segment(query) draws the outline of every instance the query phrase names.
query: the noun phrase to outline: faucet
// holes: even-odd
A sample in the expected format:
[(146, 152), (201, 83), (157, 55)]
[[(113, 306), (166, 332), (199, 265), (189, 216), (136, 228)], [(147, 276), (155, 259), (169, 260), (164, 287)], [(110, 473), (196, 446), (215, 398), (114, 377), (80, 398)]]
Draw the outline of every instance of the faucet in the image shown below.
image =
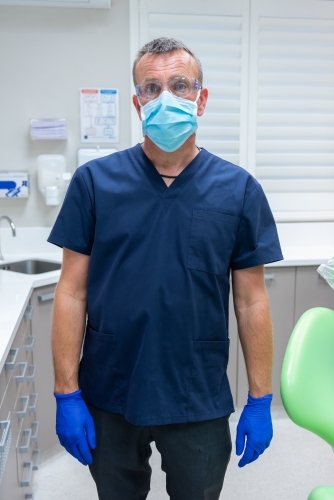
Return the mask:
[[(7, 220), (11, 227), (12, 231), (12, 232), (13, 237), (16, 236), (16, 228), (11, 218), (5, 215), (0, 217), (0, 225), (2, 220)], [(0, 261), (4, 261), (5, 260), (1, 251), (1, 247), (0, 249)]]

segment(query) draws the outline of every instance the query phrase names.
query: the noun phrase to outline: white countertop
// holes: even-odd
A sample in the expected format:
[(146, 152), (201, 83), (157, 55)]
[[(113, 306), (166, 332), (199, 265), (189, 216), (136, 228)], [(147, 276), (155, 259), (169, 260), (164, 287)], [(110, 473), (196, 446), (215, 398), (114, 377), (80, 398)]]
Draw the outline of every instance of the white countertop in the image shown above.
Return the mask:
[[(54, 271), (37, 275), (30, 275), (0, 270), (0, 371), (2, 370), (12, 342), (24, 313), (33, 289), (42, 286), (57, 283), (61, 271)], [(50, 228), (18, 228), (16, 238), (12, 238), (11, 233), (8, 229), (1, 228), (1, 248), (6, 260), (0, 264), (27, 259), (38, 259), (61, 263), (62, 253), (60, 249), (46, 242)], [(334, 254), (334, 245), (304, 246), (296, 246), (282, 245), (284, 260), (270, 264), (266, 267), (298, 266), (319, 265), (328, 261)]]
[(284, 259), (283, 261), (274, 262), (274, 263), (266, 265), (266, 267), (277, 267), (300, 266), (318, 266), (321, 264), (325, 263), (334, 256), (334, 247), (328, 246), (293, 246), (295, 247), (287, 246), (282, 247), (282, 251)]

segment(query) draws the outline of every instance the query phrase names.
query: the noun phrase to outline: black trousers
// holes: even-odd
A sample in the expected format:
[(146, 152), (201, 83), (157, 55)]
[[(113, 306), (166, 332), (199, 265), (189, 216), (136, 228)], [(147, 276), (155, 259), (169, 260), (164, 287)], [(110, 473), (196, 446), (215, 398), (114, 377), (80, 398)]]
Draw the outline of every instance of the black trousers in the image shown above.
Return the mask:
[(172, 500), (218, 500), (222, 487), (227, 466), (229, 462), (232, 448), (228, 417), (199, 422), (150, 426), (139, 426), (129, 423), (124, 416), (88, 406), (95, 423), (97, 442), (96, 450), (92, 450), (93, 460), (90, 470), (97, 487), (99, 500), (145, 500), (150, 490), (151, 469), (149, 461), (152, 452), (150, 444), (153, 440), (161, 456), (161, 468), (166, 474), (166, 490)]

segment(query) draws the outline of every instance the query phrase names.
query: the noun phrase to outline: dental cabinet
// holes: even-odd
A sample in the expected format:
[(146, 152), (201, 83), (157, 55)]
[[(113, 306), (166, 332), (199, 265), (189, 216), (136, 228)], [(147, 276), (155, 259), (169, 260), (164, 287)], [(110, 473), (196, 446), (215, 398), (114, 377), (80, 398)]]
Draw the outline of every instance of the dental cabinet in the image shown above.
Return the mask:
[[(3, 280), (8, 281), (15, 275), (13, 288), (9, 293), (17, 287), (22, 278), (22, 295), (19, 290), (11, 299), (24, 299), (24, 304), (15, 327), (15, 331), (5, 356), (0, 357), (0, 499), (5, 500), (14, 500), (33, 499), (33, 483), (34, 475), (38, 469), (40, 453), (58, 443), (55, 431), (55, 406), (53, 394), (53, 374), (51, 350), (51, 320), (55, 283), (33, 288), (39, 280), (32, 282), (17, 274), (2, 272), (0, 283), (1, 300), (5, 303)], [(6, 334), (6, 311), (0, 319), (1, 333)], [(49, 281), (58, 281), (57, 271)]]
[[(274, 331), (273, 400), (273, 405), (282, 405), (280, 394), (280, 376), (283, 359), (287, 344), (295, 324), (304, 312), (313, 307), (326, 307), (334, 310), (334, 293), (327, 283), (317, 272), (317, 266), (282, 266), (275, 267), (265, 266), (265, 280), (270, 302), (271, 313)], [(246, 371), (241, 345), (238, 339), (236, 318), (234, 314), (232, 292), (231, 293), (229, 317), (230, 349), (230, 358), (228, 372), (234, 400), (236, 406), (243, 406), (247, 399), (248, 387)]]
[(39, 453), (40, 453), (39, 444), (38, 389), (35, 383), (35, 376), (36, 366), (34, 356), (35, 352), (35, 338), (31, 330), (31, 308), (28, 304), (9, 351), (0, 375), (0, 392), (1, 396), (0, 415), (0, 498), (13, 500), (33, 498), (32, 481), (34, 471), (38, 469)]

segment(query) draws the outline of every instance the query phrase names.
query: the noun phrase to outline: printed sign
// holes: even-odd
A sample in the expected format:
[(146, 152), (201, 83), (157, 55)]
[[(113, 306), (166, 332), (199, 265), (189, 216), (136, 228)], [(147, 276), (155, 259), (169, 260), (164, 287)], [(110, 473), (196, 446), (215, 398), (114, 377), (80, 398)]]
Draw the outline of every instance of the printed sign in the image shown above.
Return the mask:
[(94, 88), (80, 88), (80, 95), (81, 119), (81, 143), (115, 143), (119, 142), (119, 112), (118, 89)]
[(0, 171), (0, 197), (14, 198), (21, 197), (29, 197), (29, 185), (28, 172), (20, 172)]

